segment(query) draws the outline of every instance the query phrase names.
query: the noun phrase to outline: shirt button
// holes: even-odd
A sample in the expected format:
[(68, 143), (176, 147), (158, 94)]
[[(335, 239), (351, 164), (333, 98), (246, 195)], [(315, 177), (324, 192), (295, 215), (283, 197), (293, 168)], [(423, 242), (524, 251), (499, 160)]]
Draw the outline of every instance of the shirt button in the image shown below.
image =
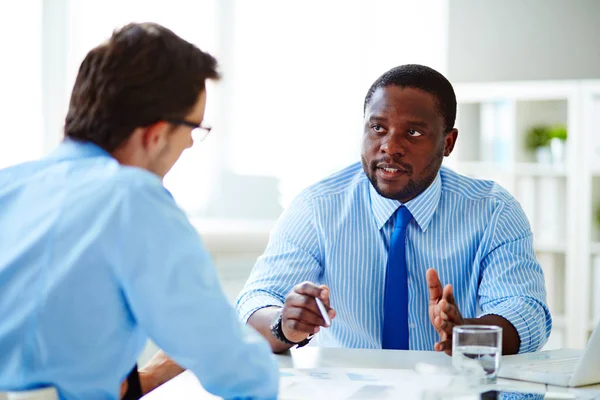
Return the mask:
[(415, 323), (411, 322), (409, 324), (410, 329), (415, 329)]

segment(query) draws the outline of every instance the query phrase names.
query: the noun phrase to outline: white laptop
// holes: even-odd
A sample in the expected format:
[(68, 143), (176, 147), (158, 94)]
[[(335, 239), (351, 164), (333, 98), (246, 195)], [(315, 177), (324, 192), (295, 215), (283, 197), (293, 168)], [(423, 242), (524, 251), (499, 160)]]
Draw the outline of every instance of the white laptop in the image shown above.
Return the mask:
[(600, 383), (600, 323), (599, 323), (583, 351), (569, 349), (546, 351), (502, 357), (501, 366), (498, 377), (535, 382), (561, 386), (574, 387)]

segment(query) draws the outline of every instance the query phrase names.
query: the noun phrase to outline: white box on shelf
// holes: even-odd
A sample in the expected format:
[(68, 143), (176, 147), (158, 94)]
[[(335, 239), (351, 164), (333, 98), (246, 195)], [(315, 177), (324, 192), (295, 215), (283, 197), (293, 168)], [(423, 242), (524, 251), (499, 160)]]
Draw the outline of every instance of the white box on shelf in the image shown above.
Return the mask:
[(514, 102), (507, 100), (499, 100), (492, 102), (486, 102), (481, 105), (481, 129), (480, 158), (482, 161), (491, 162), (501, 165), (509, 165), (514, 159), (514, 132), (513, 125), (515, 109)]
[(541, 200), (536, 208), (537, 212), (535, 217), (537, 230), (537, 238), (540, 243), (554, 243), (559, 242), (564, 238), (565, 224), (565, 214), (566, 206), (564, 198), (564, 192), (561, 194), (561, 186), (559, 180), (554, 177), (541, 177), (538, 179), (537, 192), (537, 198)]
[(592, 289), (591, 287), (592, 295), (592, 321), (595, 326), (600, 320), (600, 255), (594, 255), (593, 258), (592, 269)]
[(594, 120), (592, 121), (590, 126), (594, 127), (599, 130), (592, 135), (592, 146), (591, 163), (592, 168), (596, 173), (600, 173), (600, 127), (600, 107), (600, 95), (598, 95), (594, 100), (592, 107), (593, 107), (592, 117)]
[(551, 315), (558, 315), (560, 300), (558, 297), (558, 293), (557, 286), (560, 282), (557, 282), (557, 273), (556, 268), (555, 255), (550, 253), (542, 253), (537, 255), (537, 258), (542, 268), (544, 275), (547, 297), (547, 302)]
[(517, 178), (517, 186), (515, 196), (521, 205), (530, 223), (531, 229), (535, 236), (537, 232), (536, 221), (536, 195), (535, 191), (536, 187), (536, 183), (534, 178), (529, 176), (522, 176)]

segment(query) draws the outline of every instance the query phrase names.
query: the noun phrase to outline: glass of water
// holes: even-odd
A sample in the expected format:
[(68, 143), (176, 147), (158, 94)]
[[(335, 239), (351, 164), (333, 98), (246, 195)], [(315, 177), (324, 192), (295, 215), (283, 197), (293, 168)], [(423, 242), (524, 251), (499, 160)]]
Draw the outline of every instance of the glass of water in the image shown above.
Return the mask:
[(502, 350), (502, 328), (497, 326), (471, 325), (464, 325), (453, 327), (452, 359), (453, 367), (460, 373), (474, 379), (483, 384), (495, 382), (500, 365), (500, 361)]

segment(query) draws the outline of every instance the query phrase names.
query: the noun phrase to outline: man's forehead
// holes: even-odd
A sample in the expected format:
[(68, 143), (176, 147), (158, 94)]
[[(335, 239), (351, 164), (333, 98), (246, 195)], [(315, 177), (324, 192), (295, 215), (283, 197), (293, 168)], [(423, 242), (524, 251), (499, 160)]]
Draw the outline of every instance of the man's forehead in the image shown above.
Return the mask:
[(393, 85), (389, 85), (379, 88), (374, 92), (368, 105), (365, 114), (365, 118), (370, 118), (398, 111), (406, 111), (426, 117), (430, 117), (434, 114), (438, 114), (438, 106), (435, 96), (421, 89), (410, 87), (404, 87)]

